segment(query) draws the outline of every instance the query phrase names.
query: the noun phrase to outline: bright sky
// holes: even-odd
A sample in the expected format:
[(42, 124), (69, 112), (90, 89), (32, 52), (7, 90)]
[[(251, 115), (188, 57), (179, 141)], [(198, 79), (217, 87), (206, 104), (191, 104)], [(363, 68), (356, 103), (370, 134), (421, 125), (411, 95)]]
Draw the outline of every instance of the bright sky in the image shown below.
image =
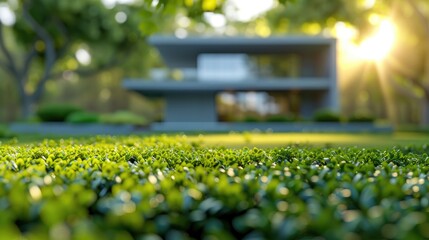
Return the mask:
[(227, 18), (232, 20), (237, 21), (247, 22), (264, 13), (274, 7), (276, 2), (273, 0), (227, 0), (225, 4), (225, 14)]
[(224, 7), (224, 14), (212, 13), (209, 12), (204, 14), (205, 19), (211, 26), (216, 28), (220, 28), (225, 26), (228, 20), (246, 22), (248, 22), (259, 16), (274, 7), (276, 2), (273, 0), (226, 0)]
[(9, 26), (14, 24), (16, 19), (14, 14), (10, 9), (6, 3), (0, 3), (0, 20), (4, 25)]
[(376, 0), (364, 0), (363, 2), (363, 6), (368, 9), (372, 8), (375, 4)]
[(91, 62), (91, 56), (89, 52), (85, 49), (83, 48), (81, 48), (76, 51), (75, 56), (79, 63), (85, 66), (90, 64)]
[(134, 0), (102, 0), (102, 2), (106, 7), (107, 8), (113, 8), (117, 3), (122, 4), (127, 4), (135, 2)]

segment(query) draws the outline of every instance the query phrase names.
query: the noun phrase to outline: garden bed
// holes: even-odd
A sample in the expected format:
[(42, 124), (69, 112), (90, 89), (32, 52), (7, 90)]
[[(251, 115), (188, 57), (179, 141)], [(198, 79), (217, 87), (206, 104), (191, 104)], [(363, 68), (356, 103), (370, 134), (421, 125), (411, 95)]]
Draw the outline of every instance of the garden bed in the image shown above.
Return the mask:
[(218, 132), (241, 131), (249, 131), (258, 130), (263, 131), (286, 132), (351, 132), (388, 133), (393, 131), (393, 128), (389, 125), (379, 125), (372, 123), (349, 123), (327, 122), (257, 122), (253, 123), (239, 122), (230, 122), (232, 123), (224, 122), (194, 122), (190, 123), (186, 122), (171, 122), (167, 123), (162, 122), (160, 123), (152, 123), (150, 126), (150, 130), (157, 132)]
[(120, 135), (135, 134), (151, 132), (219, 132), (242, 131), (250, 131), (257, 130), (262, 131), (285, 132), (331, 132), (336, 133), (340, 132), (361, 133), (389, 133), (393, 131), (392, 127), (388, 125), (378, 125), (371, 123), (287, 123), (277, 123), (273, 122), (265, 123), (234, 123), (218, 122), (209, 123), (201, 122), (178, 122), (172, 123), (156, 122), (146, 126), (137, 126), (129, 124), (118, 124), (118, 125), (94, 123), (85, 123), (75, 124), (69, 123), (14, 123), (10, 125), (10, 131), (14, 133), (21, 134), (61, 135), (69, 136), (88, 135)]
[(80, 135), (120, 135), (133, 134), (147, 131), (147, 127), (139, 127), (134, 125), (128, 124), (112, 125), (114, 124), (88, 123), (83, 123), (77, 124), (57, 122), (59, 123), (50, 122), (52, 123), (14, 123), (9, 126), (9, 130), (14, 133), (19, 134), (29, 134), (52, 135), (77, 136)]

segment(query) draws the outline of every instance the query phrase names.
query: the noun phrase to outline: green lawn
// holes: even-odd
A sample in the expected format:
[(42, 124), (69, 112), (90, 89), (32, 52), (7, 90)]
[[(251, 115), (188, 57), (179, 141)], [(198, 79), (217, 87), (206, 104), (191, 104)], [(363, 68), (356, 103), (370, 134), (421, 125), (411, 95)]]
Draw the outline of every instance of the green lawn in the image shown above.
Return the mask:
[[(287, 145), (335, 146), (353, 146), (370, 148), (383, 148), (396, 146), (419, 145), (429, 144), (429, 133), (401, 132), (380, 134), (360, 133), (353, 134), (351, 133), (271, 133), (245, 132), (243, 133), (224, 133), (188, 134), (184, 135), (178, 134), (167, 134), (170, 135), (181, 135), (191, 142), (198, 142), (206, 146), (223, 146), (235, 148), (246, 147), (260, 147), (264, 148), (271, 147), (279, 147)], [(37, 142), (46, 139), (51, 139), (56, 140), (73, 138), (69, 136), (51, 136), (29, 135), (20, 135), (11, 140), (5, 139), (0, 139), (0, 142), (8, 143), (17, 141), (22, 144)], [(141, 135), (141, 137), (156, 136), (163, 134), (148, 134), (146, 135)], [(90, 139), (89, 135), (84, 137), (72, 137), (76, 139)]]
[(429, 134), (421, 133), (413, 133), (399, 132), (401, 133), (383, 134), (363, 134), (319, 133), (249, 133), (209, 134), (196, 136), (196, 135), (187, 136), (188, 139), (192, 141), (202, 141), (204, 145), (215, 146), (219, 146), (220, 145), (234, 147), (252, 146), (261, 147), (275, 147), (293, 144), (323, 146), (327, 145), (332, 146), (347, 146), (370, 147), (386, 147), (412, 145), (421, 145), (429, 143)]

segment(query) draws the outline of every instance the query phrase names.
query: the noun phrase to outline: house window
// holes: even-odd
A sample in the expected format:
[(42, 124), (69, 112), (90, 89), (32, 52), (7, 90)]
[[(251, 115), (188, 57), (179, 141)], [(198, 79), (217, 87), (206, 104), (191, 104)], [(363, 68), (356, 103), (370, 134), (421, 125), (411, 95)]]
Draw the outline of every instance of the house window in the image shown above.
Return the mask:
[(290, 121), (299, 119), (301, 116), (301, 96), (300, 91), (295, 90), (293, 91), (271, 92), (221, 92), (216, 97), (216, 103), (218, 116), (218, 120), (223, 122), (258, 121), (269, 121), (273, 117), (283, 117), (285, 121), (291, 120)]
[(254, 77), (262, 80), (266, 79), (270, 80), (274, 79), (295, 78), (305, 77), (318, 78), (323, 78), (328, 76), (328, 72), (325, 66), (323, 53), (313, 54), (308, 54), (304, 53), (296, 54), (266, 54), (250, 55), (249, 58), (254, 70), (255, 75)]
[(213, 81), (242, 81), (247, 79), (251, 77), (251, 72), (248, 55), (244, 54), (199, 54), (197, 61), (197, 72), (199, 80), (208, 82)]

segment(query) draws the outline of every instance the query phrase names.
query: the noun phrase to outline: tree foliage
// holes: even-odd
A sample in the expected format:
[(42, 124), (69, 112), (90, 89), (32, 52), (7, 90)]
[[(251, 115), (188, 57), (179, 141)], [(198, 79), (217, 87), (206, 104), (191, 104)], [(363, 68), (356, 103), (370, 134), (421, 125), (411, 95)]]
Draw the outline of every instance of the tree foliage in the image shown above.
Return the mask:
[[(23, 115), (28, 116), (32, 111), (31, 107), (43, 96), (45, 85), (48, 80), (61, 78), (64, 71), (73, 71), (79, 74), (90, 74), (114, 66), (122, 61), (126, 60), (127, 56), (144, 38), (144, 32), (139, 30), (146, 28), (142, 18), (140, 5), (116, 5), (111, 8), (104, 6), (100, 0), (70, 1), (41, 0), (36, 2), (32, 1), (17, 1), (15, 6), (11, 6), (16, 17), (16, 23), (9, 27), (0, 22), (0, 50), (4, 57), (0, 59), (0, 65), (10, 76), (16, 84), (21, 100)], [(91, 55), (91, 64), (81, 64), (77, 61), (75, 53), (79, 49), (86, 49)]]
[(423, 107), (420, 111), (422, 124), (429, 124), (429, 45), (427, 40), (429, 36), (429, 2), (424, 0), (400, 0), (396, 1), (380, 0), (376, 1), (372, 4), (366, 5), (366, 1), (334, 0), (330, 1), (316, 0), (297, 0), (287, 2), (269, 12), (266, 17), (267, 22), (274, 33), (301, 33), (320, 34), (326, 29), (333, 29), (339, 21), (345, 22), (355, 27), (358, 31), (358, 37), (354, 40), (357, 45), (377, 30), (376, 20), (385, 18), (391, 20), (396, 27), (395, 45), (389, 56), (377, 65), (378, 71), (382, 71), (384, 82), (381, 87), (384, 95), (387, 95), (385, 100), (389, 117), (392, 122), (397, 123), (400, 113), (397, 108), (398, 103), (404, 99), (411, 100)]
[[(386, 79), (393, 92), (402, 97), (414, 100), (414, 102), (421, 106), (420, 112), (420, 120), (421, 124), (425, 125), (429, 124), (429, 45), (428, 41), (429, 37), (429, 2), (422, 0), (410, 0), (406, 1), (403, 0), (399, 1), (384, 1), (385, 7), (389, 10), (388, 15), (396, 25), (397, 30), (395, 47), (389, 57), (384, 61), (383, 66), (387, 75)], [(390, 94), (393, 104), (396, 98)], [(400, 115), (393, 112), (392, 115)]]
[[(21, 101), (22, 115), (27, 118), (33, 111), (32, 107), (40, 100), (44, 93), (47, 81), (61, 78), (65, 71), (85, 75), (99, 72), (117, 65), (127, 60), (129, 55), (141, 46), (145, 37), (161, 29), (163, 24), (168, 22), (178, 9), (184, 9), (186, 14), (194, 18), (198, 18), (206, 11), (220, 11), (223, 1), (211, 0), (158, 0), (138, 0), (130, 4), (118, 4), (106, 5), (100, 0), (63, 1), (49, 0), (32, 1), (28, 0), (21, 0), (7, 3), (16, 16), (16, 23), (11, 26), (5, 26), (0, 20), (0, 52), (4, 55), (0, 59), (0, 65), (9, 75), (17, 87)], [(89, 52), (91, 56), (91, 64), (82, 64), (77, 61), (76, 52), (79, 48)]]

